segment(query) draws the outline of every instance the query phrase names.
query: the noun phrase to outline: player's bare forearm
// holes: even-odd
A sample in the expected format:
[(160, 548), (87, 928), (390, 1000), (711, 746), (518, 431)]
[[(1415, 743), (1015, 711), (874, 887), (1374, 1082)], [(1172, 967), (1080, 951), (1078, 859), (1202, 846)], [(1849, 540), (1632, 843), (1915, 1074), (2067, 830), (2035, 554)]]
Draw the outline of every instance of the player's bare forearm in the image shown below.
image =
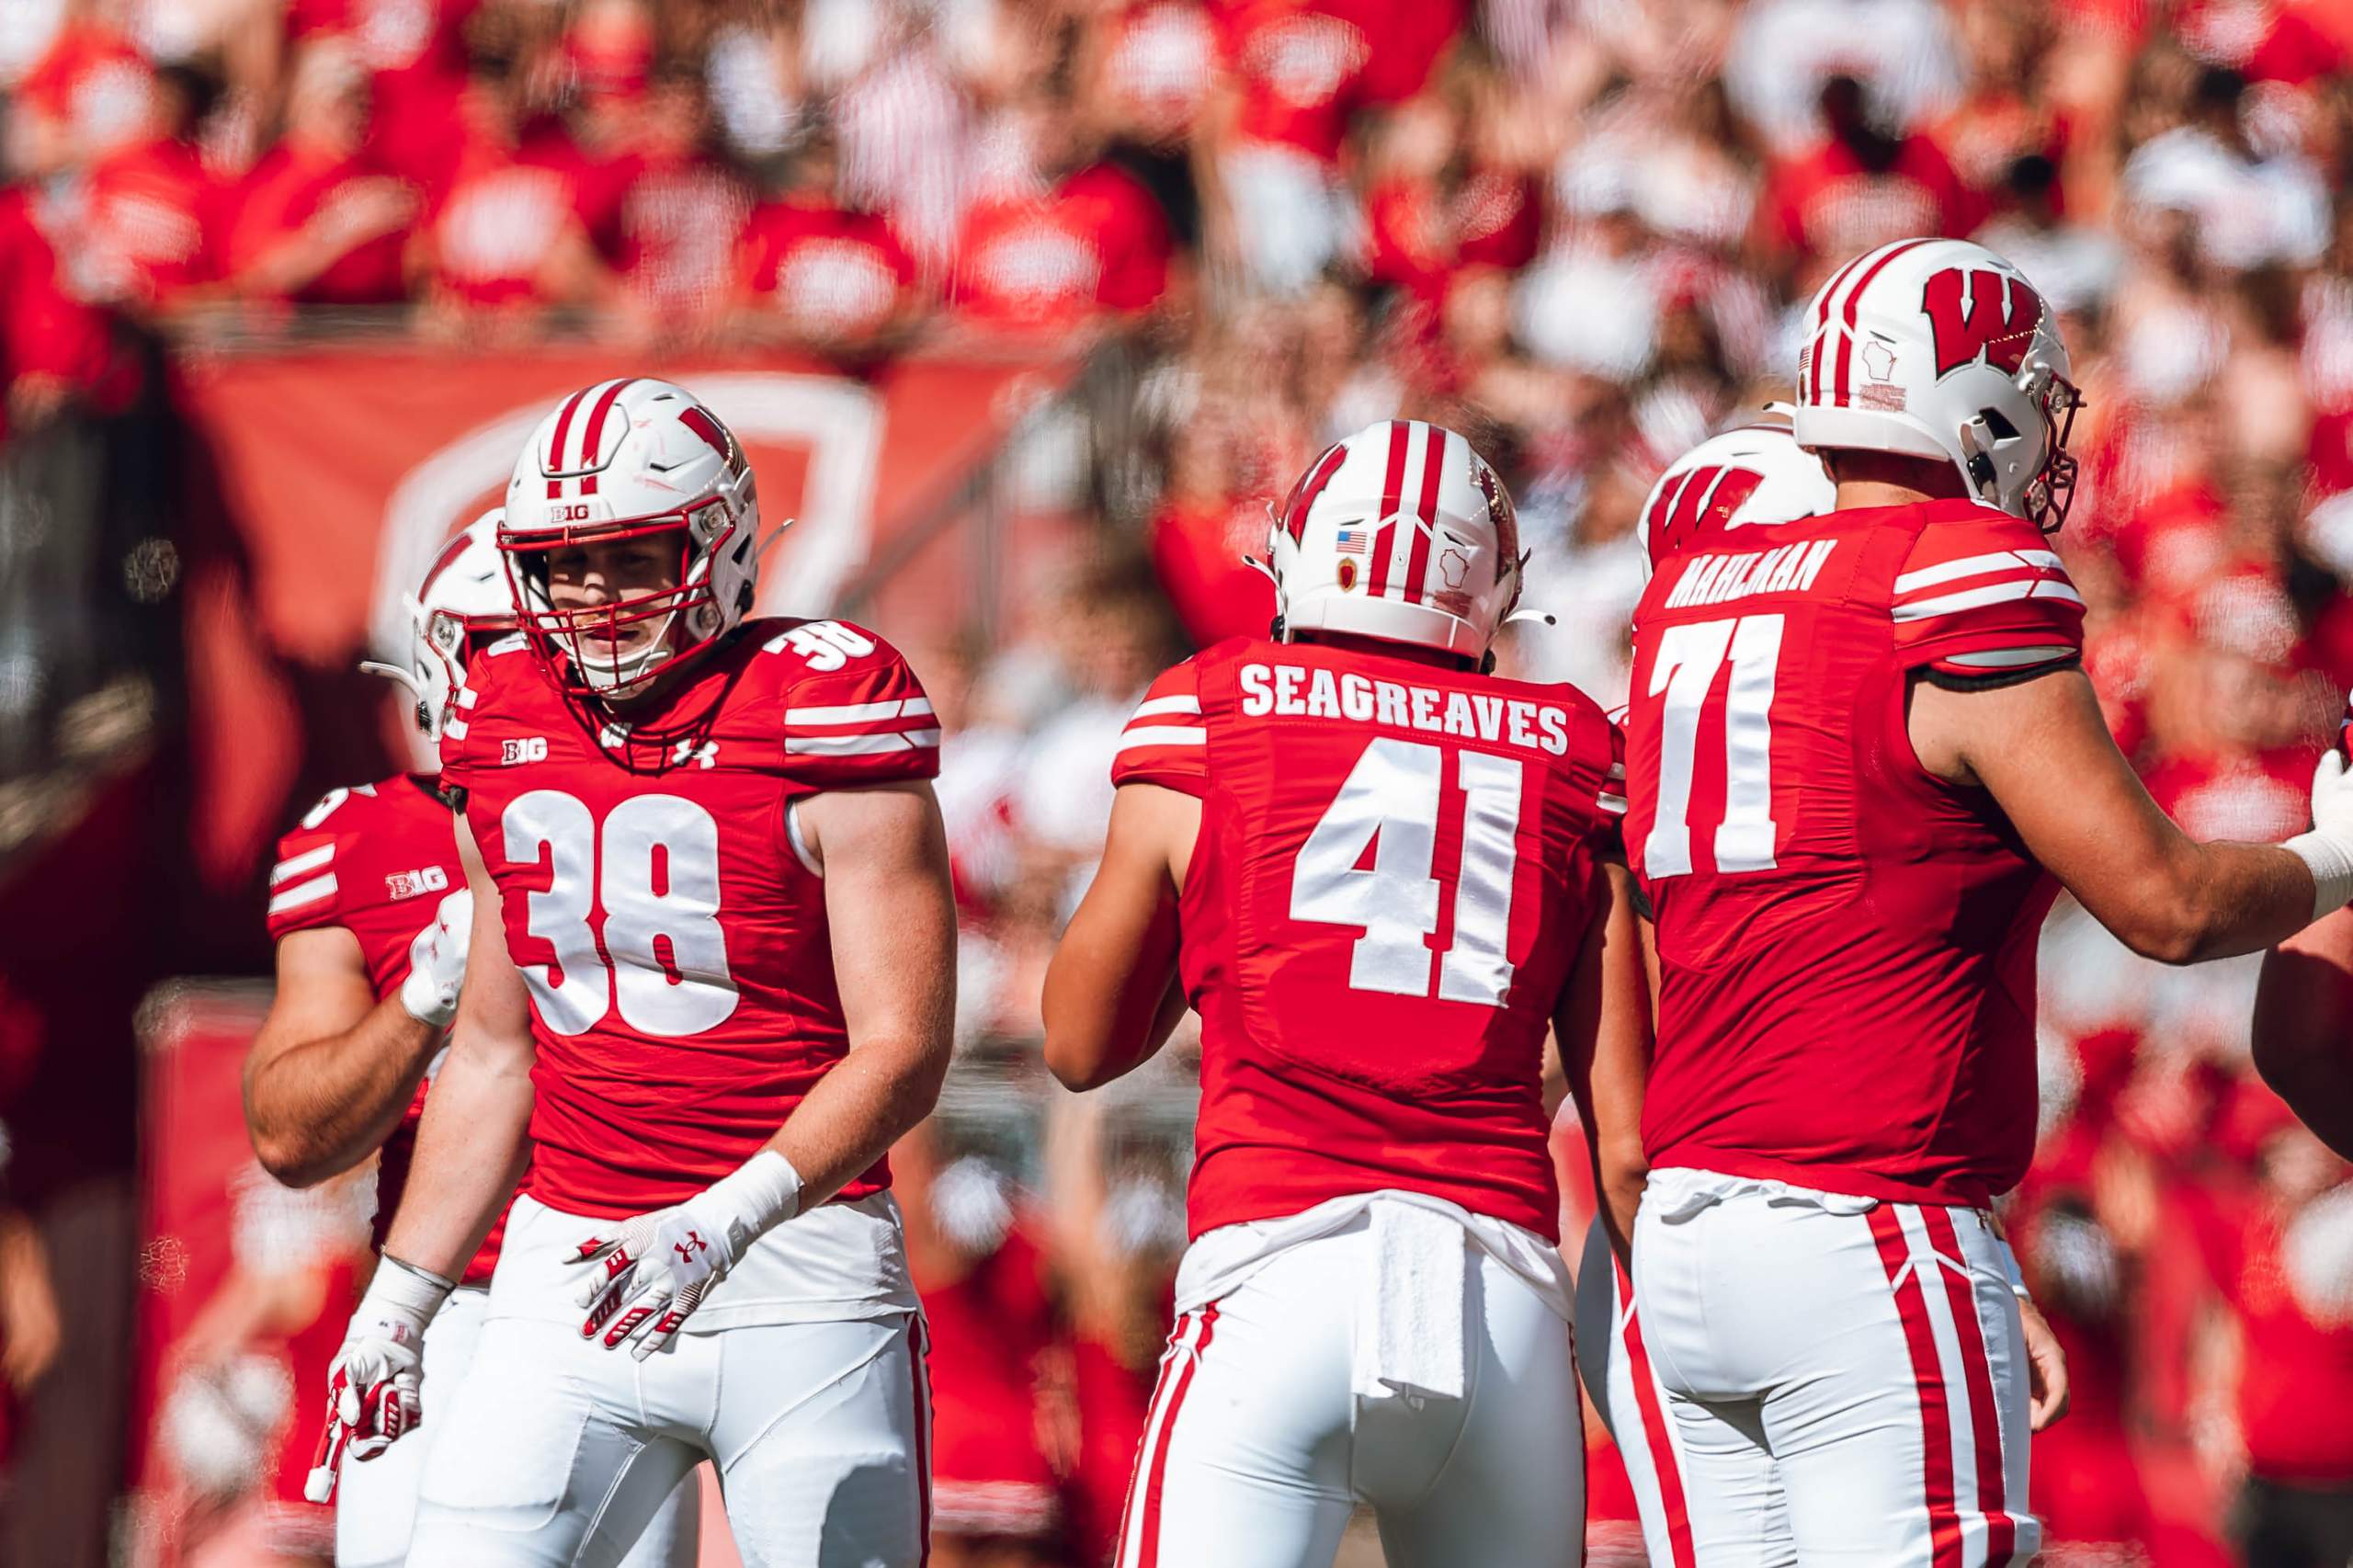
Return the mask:
[(2302, 927), (2312, 917), (2316, 891), (2312, 872), (2296, 854), (2275, 846), (2196, 842), (2184, 834), (2152, 799), (2110, 737), (2089, 680), (2077, 669), (2064, 668), (2006, 687), (1959, 692), (1922, 681), (1912, 690), (1911, 735), (1923, 766), (1951, 781), (1987, 789), (2033, 855), (2100, 923), (2138, 953), (2163, 962), (2186, 963), (2261, 950)]
[(1628, 1256), (1634, 1215), (1646, 1177), (1640, 1131), (1642, 1101), (1653, 1040), (1652, 1012), (1643, 939), (1631, 877), (1622, 866), (1597, 867), (1597, 903), (1575, 969), (1554, 1016), (1554, 1033), (1566, 1078), (1591, 1151), (1604, 1225), (1621, 1258)]
[(1061, 1083), (1074, 1091), (1096, 1088), (1133, 1070), (1163, 1046), (1186, 1007), (1178, 979), (1178, 885), (1200, 824), (1200, 802), (1181, 792), (1154, 784), (1128, 783), (1118, 790), (1100, 866), (1050, 961), (1043, 995), (1046, 1064)]
[(2252, 1033), (2254, 1062), (2265, 1081), (2324, 1142), (2341, 1155), (2353, 1159), (2353, 1051), (2347, 1048), (2347, 1024), (2353, 1022), (2353, 909), (2336, 912), (2281, 942), (2264, 960), (2256, 1002)]
[(835, 974), (850, 1048), (843, 1060), (816, 1083), (770, 1142), (799, 1176), (801, 1209), (822, 1203), (881, 1158), (892, 1144), (929, 1113), (937, 1100), (952, 1049), (955, 995), (955, 917), (944, 828), (927, 784), (821, 793), (800, 803), (801, 830), (823, 868)]
[(244, 1100), (248, 1131), (260, 1164), (280, 1181), (296, 1187), (311, 1186), (355, 1166), (377, 1150), (398, 1124), (440, 1040), (440, 1032), (411, 1016), (396, 995), (375, 1001), (357, 941), (340, 926), (290, 933), (278, 945), (277, 995), (245, 1062)]
[(385, 1244), (386, 1254), (438, 1276), (456, 1278), (510, 1199), (526, 1163), (533, 1094), (530, 1074), (535, 1055), (525, 983), (507, 951), (499, 895), (483, 872), (461, 819), (458, 836), (476, 901), (467, 973), (446, 1057), (426, 1100), (409, 1179)]

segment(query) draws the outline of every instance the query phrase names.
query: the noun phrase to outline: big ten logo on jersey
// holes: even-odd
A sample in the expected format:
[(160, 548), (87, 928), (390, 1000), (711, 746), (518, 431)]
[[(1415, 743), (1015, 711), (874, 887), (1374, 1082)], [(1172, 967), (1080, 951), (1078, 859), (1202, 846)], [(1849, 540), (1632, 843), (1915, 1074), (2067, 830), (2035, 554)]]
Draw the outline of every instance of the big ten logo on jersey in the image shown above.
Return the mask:
[(764, 645), (765, 652), (775, 653), (790, 650), (819, 673), (842, 670), (850, 659), (873, 653), (877, 643), (855, 629), (834, 619), (804, 622), (790, 629)]
[(1568, 749), (1567, 712), (1561, 707), (1524, 699), (1438, 688), (1321, 668), (1253, 663), (1240, 668), (1241, 711), (1245, 717), (1292, 716), (1335, 719), (1511, 745), (1563, 756)]
[(409, 871), (388, 873), (385, 879), (388, 898), (395, 902), (431, 892), (446, 892), (449, 884), (449, 875), (443, 867), (429, 866)]
[(512, 766), (546, 761), (549, 754), (549, 744), (545, 737), (531, 736), (502, 740), (500, 761), (502, 766)]

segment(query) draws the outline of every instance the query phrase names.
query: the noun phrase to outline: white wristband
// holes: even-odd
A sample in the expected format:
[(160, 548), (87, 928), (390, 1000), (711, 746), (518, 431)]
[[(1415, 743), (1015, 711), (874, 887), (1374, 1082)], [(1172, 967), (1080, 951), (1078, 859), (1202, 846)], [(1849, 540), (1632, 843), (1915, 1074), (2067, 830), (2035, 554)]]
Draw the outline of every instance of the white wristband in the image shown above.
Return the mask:
[(2317, 920), (2353, 902), (2353, 848), (2336, 833), (2313, 830), (2288, 840), (2280, 846), (2298, 856), (2310, 870), (2316, 887), (2313, 920)]
[(361, 1302), (360, 1315), (366, 1315), (372, 1307), (379, 1315), (388, 1312), (397, 1312), (421, 1325), (431, 1319), (455, 1287), (454, 1281), (384, 1253)]
[(2000, 1249), (2008, 1287), (2012, 1294), (2020, 1301), (2030, 1302), (2031, 1299), (2013, 1249), (2005, 1241)]
[(762, 1149), (733, 1172), (713, 1183), (688, 1206), (718, 1217), (727, 1230), (733, 1254), (738, 1258), (753, 1239), (798, 1214), (801, 1178), (788, 1160), (774, 1149)]

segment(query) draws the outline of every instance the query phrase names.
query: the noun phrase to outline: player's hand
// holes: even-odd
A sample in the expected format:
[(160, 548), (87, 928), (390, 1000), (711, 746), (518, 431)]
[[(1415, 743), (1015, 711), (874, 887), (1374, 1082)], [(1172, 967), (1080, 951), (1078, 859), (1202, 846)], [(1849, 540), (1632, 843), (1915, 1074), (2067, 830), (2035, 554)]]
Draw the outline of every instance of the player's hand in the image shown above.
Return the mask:
[(414, 1017), (435, 1028), (447, 1028), (454, 1017), (466, 971), (474, 903), (471, 890), (461, 889), (442, 898), (432, 919), (418, 932), (410, 946), (411, 971), (399, 990), (402, 1006)]
[(576, 1299), (588, 1314), (581, 1326), (584, 1338), (601, 1335), (608, 1349), (630, 1341), (633, 1357), (641, 1360), (669, 1343), (714, 1283), (734, 1264), (739, 1255), (723, 1222), (697, 1211), (691, 1201), (624, 1221), (580, 1241), (573, 1263), (593, 1267)]
[(2064, 1416), (2069, 1407), (2070, 1391), (2064, 1356), (2050, 1326), (2033, 1302), (2021, 1297), (2019, 1305), (2029, 1372), (2030, 1432), (2040, 1433)]
[(793, 1167), (774, 1150), (763, 1150), (740, 1168), (684, 1202), (615, 1223), (582, 1239), (570, 1261), (588, 1273), (575, 1299), (586, 1313), (581, 1335), (601, 1339), (608, 1349), (628, 1343), (639, 1361), (669, 1345), (696, 1308), (761, 1233), (797, 1212), (801, 1181)]
[(344, 1457), (369, 1460), (421, 1423), (422, 1346), (426, 1326), (453, 1287), (450, 1281), (388, 1256), (382, 1258), (331, 1366), (326, 1419), (304, 1489), (308, 1501), (331, 1502)]
[(2312, 789), (2312, 818), (2315, 831), (2353, 838), (2353, 776), (2348, 775), (2348, 761), (2343, 742), (2324, 751), (2316, 767)]

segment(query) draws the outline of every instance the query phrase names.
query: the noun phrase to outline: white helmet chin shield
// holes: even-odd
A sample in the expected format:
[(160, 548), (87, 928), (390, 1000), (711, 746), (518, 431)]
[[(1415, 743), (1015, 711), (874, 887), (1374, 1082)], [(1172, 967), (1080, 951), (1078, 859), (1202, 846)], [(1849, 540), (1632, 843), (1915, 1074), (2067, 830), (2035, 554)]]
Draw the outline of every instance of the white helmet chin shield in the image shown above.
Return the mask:
[(496, 540), (502, 512), (494, 507), (445, 543), (416, 592), (403, 597), (413, 630), (407, 666), (363, 661), (361, 670), (387, 676), (403, 686), (414, 699), (412, 720), (427, 742), (438, 739), (454, 690), (461, 683), (473, 640), (483, 635), (506, 635), (517, 626), (511, 589)]
[(1283, 639), (1305, 632), (1340, 632), (1481, 658), (1518, 602), (1523, 561), (1512, 500), (1496, 473), (1462, 436), (1421, 421), (1377, 422), (1326, 449), (1303, 473), (1274, 520), (1268, 547)]
[[(543, 420), (520, 456), (508, 487), (498, 546), (506, 553), (521, 625), (538, 656), (569, 694), (611, 699), (635, 696), (665, 669), (715, 644), (740, 623), (754, 601), (760, 546), (756, 484), (740, 444), (716, 415), (681, 387), (653, 379), (622, 377), (571, 393)], [(676, 586), (560, 608), (550, 597), (549, 557), (551, 551), (639, 540), (665, 540), (680, 552)]]
[(1768, 413), (1781, 417), (1735, 427), (1699, 444), (1669, 466), (1644, 500), (1636, 530), (1643, 548), (1645, 577), (1669, 557), (1703, 543), (1717, 542), (1722, 531), (1745, 527), (1783, 524), (1833, 510), (1836, 491), (1819, 458), (1797, 445), (1787, 421), (1788, 404), (1768, 404)]
[(2015, 265), (1982, 245), (1960, 240), (1919, 239), (1892, 243), (1858, 258), (1832, 276), (1807, 306), (1808, 341), (1799, 358), (1793, 432), (1809, 450), (1873, 450), (1950, 461), (1961, 474), (1971, 496), (2053, 532), (2062, 525), (2072, 497), (2076, 464), (2064, 449), (2081, 396), (2070, 379), (2069, 356), (2047, 302)]

